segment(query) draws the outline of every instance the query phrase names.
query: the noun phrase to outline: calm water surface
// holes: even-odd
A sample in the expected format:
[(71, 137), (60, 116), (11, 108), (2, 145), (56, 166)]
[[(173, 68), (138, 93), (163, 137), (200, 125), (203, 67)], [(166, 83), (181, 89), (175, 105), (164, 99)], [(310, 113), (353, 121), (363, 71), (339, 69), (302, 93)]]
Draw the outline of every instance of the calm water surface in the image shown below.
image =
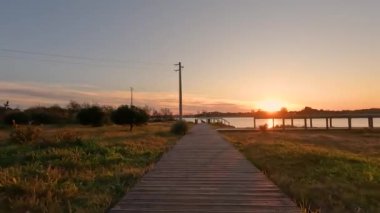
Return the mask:
[[(230, 122), (232, 126), (239, 128), (245, 128), (249, 127), (253, 128), (253, 118), (249, 117), (227, 117), (226, 120)], [(368, 119), (358, 118), (352, 118), (352, 127), (368, 127)], [(348, 119), (340, 118), (334, 118), (332, 122), (333, 127), (348, 127)], [(256, 125), (257, 127), (261, 125), (268, 124), (269, 127), (273, 127), (272, 119), (256, 119)], [(313, 119), (313, 127), (319, 127), (324, 128), (326, 124), (325, 119)], [(304, 127), (304, 119), (294, 119), (294, 126), (299, 127)], [(380, 118), (374, 118), (374, 127), (380, 127)], [(282, 125), (282, 119), (275, 119), (274, 126), (278, 125)], [(185, 118), (185, 120), (193, 122), (195, 121), (195, 118)], [(285, 121), (285, 125), (291, 125), (290, 119)], [(309, 127), (310, 125), (310, 120), (307, 120)]]

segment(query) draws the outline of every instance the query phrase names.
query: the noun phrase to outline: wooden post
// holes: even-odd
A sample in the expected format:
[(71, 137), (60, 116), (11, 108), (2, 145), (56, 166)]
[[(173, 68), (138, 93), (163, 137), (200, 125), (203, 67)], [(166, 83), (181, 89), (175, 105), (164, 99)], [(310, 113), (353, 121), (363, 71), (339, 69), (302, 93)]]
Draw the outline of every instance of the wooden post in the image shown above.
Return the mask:
[(304, 118), (304, 128), (307, 129), (307, 118)]
[(369, 128), (373, 128), (373, 117), (368, 117), (368, 120)]
[(329, 129), (329, 119), (328, 118), (324, 119), (326, 120), (326, 129)]
[(275, 118), (272, 118), (272, 128), (276, 127), (275, 126)]
[(332, 117), (329, 118), (330, 128), (334, 127), (332, 125)]
[(254, 116), (253, 121), (254, 129), (256, 129), (256, 118)]
[(352, 127), (352, 120), (349, 116), (348, 121), (348, 129), (350, 129), (351, 131)]
[(282, 129), (285, 130), (285, 118), (282, 118)]
[(313, 128), (313, 121), (311, 117), (310, 120), (310, 128)]
[(181, 74), (182, 68), (184, 68), (181, 63), (180, 61), (177, 65), (176, 63), (175, 66), (178, 66), (178, 70), (174, 70), (179, 72), (179, 120), (182, 120), (182, 79)]
[(294, 127), (294, 121), (293, 120), (295, 119), (291, 118), (291, 127)]

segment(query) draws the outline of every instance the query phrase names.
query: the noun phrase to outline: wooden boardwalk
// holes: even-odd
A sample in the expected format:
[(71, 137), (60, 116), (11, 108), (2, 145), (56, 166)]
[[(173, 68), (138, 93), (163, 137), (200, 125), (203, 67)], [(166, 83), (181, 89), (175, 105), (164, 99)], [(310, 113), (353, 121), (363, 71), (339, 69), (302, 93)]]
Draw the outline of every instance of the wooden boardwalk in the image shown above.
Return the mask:
[(205, 124), (201, 124), (196, 126), (176, 144), (174, 148), (165, 155), (161, 159), (151, 171), (147, 173), (135, 187), (130, 191), (124, 197), (110, 212), (114, 213), (121, 212), (142, 212), (146, 213), (159, 212), (200, 212), (230, 213), (239, 212), (243, 213), (262, 212), (300, 212), (297, 206), (257, 169), (236, 150), (231, 144), (227, 142), (214, 130)]

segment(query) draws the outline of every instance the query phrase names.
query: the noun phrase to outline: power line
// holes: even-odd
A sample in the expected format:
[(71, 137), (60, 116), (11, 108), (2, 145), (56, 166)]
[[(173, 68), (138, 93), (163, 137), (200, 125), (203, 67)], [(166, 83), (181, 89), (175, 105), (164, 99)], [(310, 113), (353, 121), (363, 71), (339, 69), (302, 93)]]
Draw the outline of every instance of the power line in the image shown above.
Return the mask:
[(62, 58), (78, 60), (94, 61), (98, 62), (113, 63), (128, 64), (133, 63), (137, 64), (150, 65), (163, 65), (167, 66), (167, 64), (159, 62), (136, 61), (128, 60), (111, 59), (105, 58), (96, 58), (79, 56), (67, 55), (59, 54), (55, 54), (43, 52), (39, 52), (22, 50), (4, 48), (0, 48), (0, 51), (4, 52), (20, 54), (29, 55), (45, 56), (47, 57)]
[[(96, 66), (113, 67), (115, 67), (110, 64), (99, 64), (84, 62), (77, 62), (65, 61), (49, 59), (30, 58), (26, 57), (20, 57), (5, 55), (0, 55), (0, 58), (8, 58), (18, 60), (24, 60), (22, 61), (28, 60), (41, 62), (52, 63), (68, 64), (75, 65), (85, 65)], [(119, 66), (120, 68), (120, 65)]]

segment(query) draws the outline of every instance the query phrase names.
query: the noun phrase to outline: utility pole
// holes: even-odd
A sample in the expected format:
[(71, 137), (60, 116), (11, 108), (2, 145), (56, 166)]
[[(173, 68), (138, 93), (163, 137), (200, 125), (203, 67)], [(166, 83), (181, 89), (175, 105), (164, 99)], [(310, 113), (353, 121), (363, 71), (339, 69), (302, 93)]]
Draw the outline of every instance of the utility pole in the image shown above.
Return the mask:
[(181, 63), (182, 62), (177, 62), (179, 63), (174, 65), (177, 66), (178, 66), (178, 70), (174, 70), (179, 72), (179, 120), (182, 120), (182, 79), (181, 74), (182, 68), (184, 68)]
[(131, 98), (130, 102), (130, 106), (132, 109), (133, 103), (133, 87), (130, 87)]

